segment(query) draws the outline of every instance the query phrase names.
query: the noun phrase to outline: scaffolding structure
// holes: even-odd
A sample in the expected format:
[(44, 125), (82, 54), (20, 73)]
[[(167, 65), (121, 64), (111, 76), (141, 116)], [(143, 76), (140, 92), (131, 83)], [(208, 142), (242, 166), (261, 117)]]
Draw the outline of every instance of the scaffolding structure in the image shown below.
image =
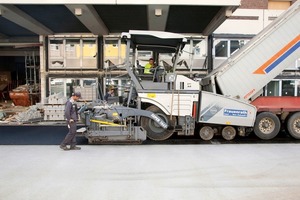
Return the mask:
[(39, 56), (34, 54), (36, 53), (33, 51), (31, 52), (25, 52), (25, 68), (26, 84), (27, 88), (28, 86), (28, 91), (31, 104), (32, 105), (35, 103), (39, 101), (40, 95), (40, 85), (39, 87), (40, 79), (39, 71), (40, 65)]
[(26, 81), (26, 85), (31, 86), (36, 86), (39, 82), (39, 57), (35, 55), (35, 53), (34, 51), (29, 53), (27, 52), (26, 51), (25, 58), (25, 71)]

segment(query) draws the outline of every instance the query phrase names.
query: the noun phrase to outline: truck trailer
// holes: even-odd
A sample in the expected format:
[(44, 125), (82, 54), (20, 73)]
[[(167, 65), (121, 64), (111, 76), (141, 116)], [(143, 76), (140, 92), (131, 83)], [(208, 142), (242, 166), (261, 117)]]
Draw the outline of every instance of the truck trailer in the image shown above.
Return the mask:
[(255, 106), (257, 110), (257, 115), (254, 127), (254, 131), (257, 136), (262, 139), (271, 139), (275, 137), (283, 127), (292, 136), (297, 139), (300, 139), (300, 120), (299, 116), (300, 106), (300, 97), (285, 97), (277, 96), (270, 97), (266, 96), (262, 96), (263, 88), (273, 79), (280, 74), (283, 70), (292, 65), (300, 56), (300, 26), (298, 25), (300, 18), (300, 2), (296, 1), (293, 5), (258, 34), (237, 52), (209, 74), (201, 80), (202, 89), (206, 91), (231, 97), (251, 104)]

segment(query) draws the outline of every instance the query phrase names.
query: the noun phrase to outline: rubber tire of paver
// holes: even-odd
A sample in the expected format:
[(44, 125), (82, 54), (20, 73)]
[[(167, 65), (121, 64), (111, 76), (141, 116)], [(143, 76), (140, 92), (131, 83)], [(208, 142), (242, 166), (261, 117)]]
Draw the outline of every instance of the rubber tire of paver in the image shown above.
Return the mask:
[(170, 128), (166, 129), (166, 130), (161, 127), (153, 120), (147, 117), (141, 117), (141, 125), (147, 132), (147, 136), (149, 139), (158, 141), (161, 140), (165, 140), (172, 136), (172, 135), (174, 132), (174, 128), (171, 127), (174, 127), (175, 125), (175, 117), (173, 117), (170, 121), (170, 116), (165, 115), (157, 106), (151, 105), (153, 106), (148, 107), (146, 110), (150, 111), (154, 113), (158, 116), (168, 124)]
[(199, 130), (199, 134), (200, 138), (206, 141), (208, 141), (212, 139), (214, 135), (214, 131), (212, 127), (208, 126), (204, 126)]
[[(260, 139), (267, 140), (272, 139), (275, 137), (276, 137), (280, 130), (281, 124), (279, 118), (274, 114), (270, 112), (262, 112), (257, 115), (254, 127), (254, 132), (258, 138), (259, 137)], [(265, 125), (266, 125), (266, 127), (262, 127)]]
[(225, 126), (222, 130), (222, 135), (225, 140), (229, 141), (234, 139), (236, 135), (236, 129), (232, 126)]
[(295, 112), (297, 113), (292, 114), (291, 118), (290, 116), (287, 122), (287, 129), (289, 133), (292, 137), (296, 139), (300, 139), (300, 112)]

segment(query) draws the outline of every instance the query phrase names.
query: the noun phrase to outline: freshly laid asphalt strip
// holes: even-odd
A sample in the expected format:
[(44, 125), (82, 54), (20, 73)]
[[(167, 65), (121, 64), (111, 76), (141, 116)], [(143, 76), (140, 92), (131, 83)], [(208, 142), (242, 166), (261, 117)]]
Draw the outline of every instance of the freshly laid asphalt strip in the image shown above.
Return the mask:
[[(0, 125), (0, 145), (59, 145), (63, 139), (66, 135), (68, 131), (67, 127), (64, 125), (56, 126), (34, 125), (26, 125), (12, 126)], [(87, 144), (87, 139), (84, 137), (77, 137), (77, 141), (78, 145)]]

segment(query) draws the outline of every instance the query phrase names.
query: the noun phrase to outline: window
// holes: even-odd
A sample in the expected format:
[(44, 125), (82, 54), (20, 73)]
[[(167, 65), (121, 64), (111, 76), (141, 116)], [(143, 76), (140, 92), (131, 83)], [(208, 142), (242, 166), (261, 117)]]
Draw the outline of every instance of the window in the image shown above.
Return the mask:
[(96, 56), (97, 52), (97, 47), (95, 39), (83, 39), (83, 57), (86, 58), (94, 58)]
[(96, 39), (83, 39), (82, 42), (82, 54), (83, 52), (82, 58), (83, 66), (88, 67), (94, 68), (93, 67), (97, 66), (97, 46)]
[(273, 80), (266, 86), (265, 91), (265, 96), (300, 96), (300, 80)]
[(84, 100), (90, 101), (95, 100), (98, 98), (97, 87), (98, 89), (98, 82), (97, 78), (49, 78), (49, 87), (50, 95), (56, 94), (62, 92), (65, 97), (70, 97), (72, 92), (81, 92), (82, 98)]
[(282, 80), (282, 96), (295, 96), (295, 81), (293, 80)]
[(66, 62), (66, 66), (70, 67), (71, 68), (76, 68), (80, 67), (81, 56), (80, 41), (79, 39), (67, 39), (66, 42), (65, 48)]
[(300, 96), (300, 80), (295, 80), (295, 86), (296, 92), (296, 96)]
[(142, 66), (144, 66), (148, 63), (149, 59), (153, 57), (152, 52), (150, 51), (137, 51), (137, 60), (139, 61), (139, 65)]
[(249, 40), (250, 39), (232, 39), (228, 40), (224, 39), (215, 39), (214, 42), (214, 51), (213, 49), (214, 55), (214, 68), (216, 68), (228, 58), (235, 53), (245, 45)]
[(131, 84), (130, 80), (122, 78), (106, 78), (105, 81), (104, 95), (107, 91), (106, 90), (111, 86), (112, 86), (116, 89), (115, 91), (115, 95), (122, 96), (124, 97), (128, 95), (130, 88), (130, 84)]
[(51, 78), (50, 81), (50, 95), (56, 94), (62, 92), (64, 93), (65, 89), (64, 83), (64, 79), (59, 79)]
[(64, 52), (65, 54), (64, 47), (64, 41), (61, 39), (51, 39), (49, 43), (49, 67), (52, 68), (62, 68), (65, 66), (64, 63)]
[(266, 90), (266, 96), (280, 96), (279, 94), (279, 90), (280, 86), (279, 88), (280, 82), (278, 81), (272, 81), (267, 85)]
[(108, 37), (106, 38), (104, 38), (104, 67), (106, 68), (114, 66), (117, 66), (125, 62), (126, 54), (126, 47), (125, 43), (123, 43), (119, 37), (112, 38)]
[(97, 38), (55, 38), (49, 37), (49, 69), (75, 69), (73, 68), (88, 69), (97, 68)]
[(218, 57), (228, 57), (228, 41), (219, 41), (215, 46), (215, 56)]
[(235, 39), (229, 40), (224, 40), (216, 39), (215, 42), (214, 51), (215, 49), (215, 57), (227, 57), (225, 58), (229, 57), (236, 52), (248, 42), (250, 40), (239, 40)]
[(207, 55), (207, 40), (205, 39), (193, 38), (191, 39), (190, 39), (188, 44), (186, 44), (179, 60), (179, 65), (175, 68), (192, 69), (201, 69), (206, 68), (205, 63), (205, 59)]
[(230, 55), (234, 54), (235, 52), (239, 50), (243, 45), (244, 47), (244, 43), (245, 41), (243, 40), (231, 40), (230, 43)]

